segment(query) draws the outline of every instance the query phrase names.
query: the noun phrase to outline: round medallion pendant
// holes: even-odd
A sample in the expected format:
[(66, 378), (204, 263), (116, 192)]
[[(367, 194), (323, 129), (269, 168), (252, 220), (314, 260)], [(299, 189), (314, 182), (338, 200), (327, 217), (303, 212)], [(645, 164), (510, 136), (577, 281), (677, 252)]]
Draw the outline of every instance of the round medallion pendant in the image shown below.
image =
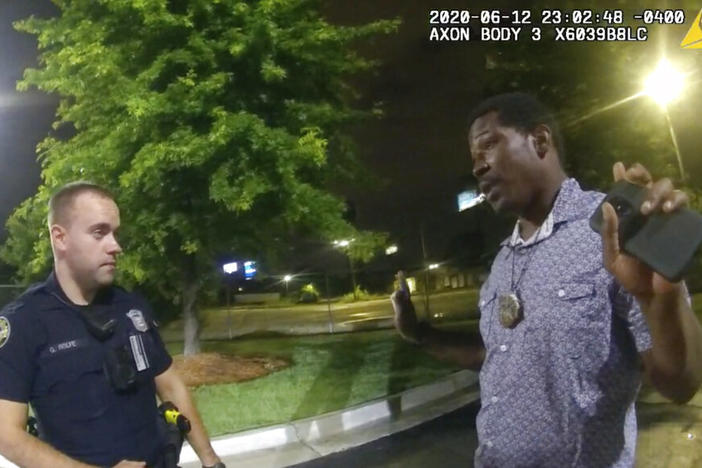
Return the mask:
[(511, 293), (500, 295), (498, 304), (499, 308), (499, 320), (502, 326), (506, 328), (514, 328), (521, 320), (523, 316), (521, 303), (520, 303), (519, 299), (515, 293)]

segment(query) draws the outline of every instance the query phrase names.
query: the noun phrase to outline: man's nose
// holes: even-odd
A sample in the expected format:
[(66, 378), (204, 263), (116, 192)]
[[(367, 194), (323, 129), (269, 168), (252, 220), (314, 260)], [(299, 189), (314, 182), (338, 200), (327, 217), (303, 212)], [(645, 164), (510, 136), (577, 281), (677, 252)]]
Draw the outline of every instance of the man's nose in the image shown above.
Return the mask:
[(117, 240), (113, 235), (110, 243), (108, 247), (108, 250), (109, 254), (114, 255), (118, 254), (122, 252), (122, 248)]
[(484, 160), (479, 160), (481, 161), (476, 160), (474, 163), (472, 172), (475, 178), (479, 179), (488, 171), (490, 167), (489, 166)]

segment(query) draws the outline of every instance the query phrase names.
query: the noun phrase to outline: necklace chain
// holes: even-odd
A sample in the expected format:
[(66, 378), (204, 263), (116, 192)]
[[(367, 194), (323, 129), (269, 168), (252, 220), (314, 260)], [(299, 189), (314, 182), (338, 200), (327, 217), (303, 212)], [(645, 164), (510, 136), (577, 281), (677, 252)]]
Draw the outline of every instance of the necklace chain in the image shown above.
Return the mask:
[[(521, 269), (516, 284), (514, 281), (515, 262), (516, 256), (516, 251), (519, 246), (513, 246), (511, 250), (512, 260), (512, 265), (510, 279), (510, 290), (516, 293), (520, 283), (523, 278), (524, 274), (527, 270), (536, 251), (538, 247), (534, 245), (529, 255)], [(540, 234), (543, 224), (537, 230), (534, 238), (536, 243), (539, 239), (538, 237)]]

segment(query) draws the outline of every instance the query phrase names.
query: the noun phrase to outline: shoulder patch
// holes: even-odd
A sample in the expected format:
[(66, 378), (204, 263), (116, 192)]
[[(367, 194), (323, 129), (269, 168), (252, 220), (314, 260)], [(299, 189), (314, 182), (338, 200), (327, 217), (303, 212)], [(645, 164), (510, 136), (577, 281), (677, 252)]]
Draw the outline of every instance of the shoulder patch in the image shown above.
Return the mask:
[(8, 342), (10, 336), (11, 328), (10, 323), (5, 316), (0, 316), (0, 349)]

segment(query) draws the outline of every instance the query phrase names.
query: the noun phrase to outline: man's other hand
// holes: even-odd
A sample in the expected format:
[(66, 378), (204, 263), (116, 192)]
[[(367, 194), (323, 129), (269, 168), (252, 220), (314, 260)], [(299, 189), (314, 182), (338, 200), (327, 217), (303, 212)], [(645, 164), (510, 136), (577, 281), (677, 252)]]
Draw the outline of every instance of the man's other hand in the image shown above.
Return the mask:
[[(394, 311), (394, 323), (397, 330), (404, 339), (413, 343), (419, 343), (418, 332), (418, 322), (414, 306), (410, 297), (409, 290), (405, 287), (400, 287), (400, 289), (395, 291), (390, 297)], [(398, 277), (402, 282), (401, 274), (398, 272)]]

